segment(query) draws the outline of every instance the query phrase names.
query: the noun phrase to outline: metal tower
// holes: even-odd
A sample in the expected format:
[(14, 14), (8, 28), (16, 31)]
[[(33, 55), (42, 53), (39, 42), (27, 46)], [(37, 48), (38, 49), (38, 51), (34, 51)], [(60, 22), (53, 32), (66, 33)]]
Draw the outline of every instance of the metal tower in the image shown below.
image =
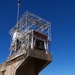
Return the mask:
[(11, 60), (12, 61), (14, 62), (14, 61), (18, 62), (20, 60), (24, 60), (18, 67), (16, 70), (16, 71), (15, 75), (23, 75), (21, 74), (25, 75), (23, 74), (30, 75), (38, 75), (40, 71), (44, 69), (52, 60), (52, 55), (50, 53), (49, 44), (51, 40), (51, 23), (33, 14), (29, 12), (25, 12), (22, 16), (18, 22), (18, 32), (15, 37), (16, 40), (14, 41), (13, 37), (14, 39), (15, 30), (17, 26), (16, 24), (10, 31), (10, 35), (12, 36), (12, 40), (10, 48), (10, 56), (8, 58), (8, 62), (9, 64)]
[[(8, 57), (6, 62), (1, 65), (0, 66), (0, 75), (38, 75), (50, 62), (51, 64), (52, 58), (52, 54), (51, 56), (50, 50), (51, 34), (51, 23), (43, 19), (38, 16), (37, 16), (32, 13), (26, 11), (19, 20), (19, 16), (18, 16), (17, 17), (17, 22), (15, 26), (11, 29), (9, 33), (10, 33), (12, 40), (11, 39), (10, 51), (10, 55)], [(18, 0), (18, 15), (19, 15), (19, 12), (20, 0)]]

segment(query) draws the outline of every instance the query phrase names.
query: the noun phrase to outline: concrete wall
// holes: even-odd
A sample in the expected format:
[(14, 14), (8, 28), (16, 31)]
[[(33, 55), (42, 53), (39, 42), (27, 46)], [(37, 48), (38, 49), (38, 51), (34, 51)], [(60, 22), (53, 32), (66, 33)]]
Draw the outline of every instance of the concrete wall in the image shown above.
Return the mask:
[(15, 75), (16, 69), (21, 65), (24, 60), (25, 59), (21, 60), (11, 64), (12, 65), (8, 65), (6, 68), (6, 75)]

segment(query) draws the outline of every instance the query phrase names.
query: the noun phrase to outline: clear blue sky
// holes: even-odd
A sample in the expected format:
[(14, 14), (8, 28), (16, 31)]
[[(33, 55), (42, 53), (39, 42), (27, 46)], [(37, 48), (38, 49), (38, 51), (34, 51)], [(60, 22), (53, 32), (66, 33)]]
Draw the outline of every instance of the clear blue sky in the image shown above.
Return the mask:
[[(20, 15), (22, 15), (26, 10), (35, 14), (51, 22), (52, 26), (52, 37), (51, 48), (51, 52), (53, 56), (53, 60), (51, 64), (46, 67), (41, 73), (43, 75), (75, 75), (75, 0), (21, 0), (21, 10)], [(16, 24), (16, 20), (17, 6), (17, 0), (0, 0), (0, 63), (5, 62), (9, 54), (9, 49), (11, 41), (11, 38), (9, 34), (9, 30)]]

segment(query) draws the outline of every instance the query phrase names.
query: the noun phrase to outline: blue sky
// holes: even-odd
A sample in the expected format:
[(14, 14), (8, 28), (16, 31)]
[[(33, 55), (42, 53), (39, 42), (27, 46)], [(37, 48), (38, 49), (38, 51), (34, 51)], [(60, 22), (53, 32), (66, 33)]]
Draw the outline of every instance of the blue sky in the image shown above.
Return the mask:
[[(35, 14), (51, 22), (52, 28), (52, 35), (51, 50), (50, 50), (53, 56), (53, 60), (52, 63), (47, 66), (41, 73), (43, 75), (75, 75), (75, 1), (73, 0), (21, 0), (21, 4), (20, 15), (22, 15), (26, 10)], [(16, 24), (17, 5), (17, 0), (0, 0), (0, 63), (5, 62), (9, 54), (9, 49), (11, 41), (11, 38), (9, 34), (9, 30)]]

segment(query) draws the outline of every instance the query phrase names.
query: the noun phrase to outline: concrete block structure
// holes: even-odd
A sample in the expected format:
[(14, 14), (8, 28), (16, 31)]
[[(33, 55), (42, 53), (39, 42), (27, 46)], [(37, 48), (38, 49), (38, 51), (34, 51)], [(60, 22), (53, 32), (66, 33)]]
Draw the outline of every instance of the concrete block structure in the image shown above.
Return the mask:
[(12, 39), (11, 42), (10, 48), (10, 52), (9, 56), (8, 56), (6, 61), (4, 63), (0, 64), (0, 75), (39, 75), (39, 74), (48, 64), (52, 62), (52, 56), (50, 52), (50, 48), (51, 36), (51, 23), (33, 14), (29, 12), (25, 12), (20, 19), (16, 24), (10, 31), (9, 33), (10, 33)]

